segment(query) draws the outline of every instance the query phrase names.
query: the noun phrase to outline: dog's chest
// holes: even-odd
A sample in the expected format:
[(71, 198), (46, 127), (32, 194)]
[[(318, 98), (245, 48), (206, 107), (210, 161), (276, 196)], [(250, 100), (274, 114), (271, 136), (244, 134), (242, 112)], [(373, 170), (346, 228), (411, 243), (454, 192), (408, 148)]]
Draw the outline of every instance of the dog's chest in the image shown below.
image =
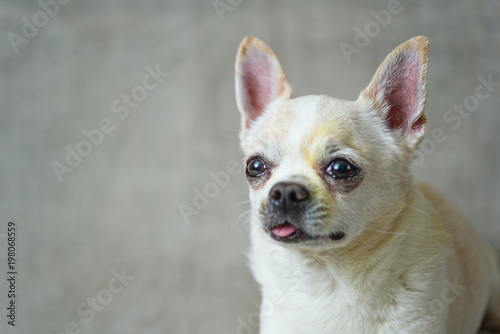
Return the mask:
[(318, 262), (299, 259), (294, 263), (275, 255), (271, 258), (254, 257), (253, 266), (254, 274), (263, 288), (264, 302), (274, 309), (269, 316), (269, 321), (282, 327), (289, 326), (287, 333), (378, 333), (386, 323), (388, 313), (395, 311), (390, 307), (391, 303), (380, 298), (388, 298), (387, 291), (380, 293), (375, 290), (360, 289), (352, 284), (352, 277), (348, 277), (344, 280), (331, 272), (332, 268)]

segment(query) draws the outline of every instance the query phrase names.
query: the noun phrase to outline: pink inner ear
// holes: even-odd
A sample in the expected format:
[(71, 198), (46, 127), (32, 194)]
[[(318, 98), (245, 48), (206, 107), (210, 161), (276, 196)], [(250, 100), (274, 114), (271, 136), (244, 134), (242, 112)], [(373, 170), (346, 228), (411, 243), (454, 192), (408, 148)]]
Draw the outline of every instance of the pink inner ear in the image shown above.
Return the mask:
[(255, 49), (250, 49), (242, 62), (242, 84), (244, 103), (244, 108), (247, 113), (247, 128), (251, 122), (261, 115), (267, 105), (278, 91), (279, 87), (281, 83), (278, 74), (276, 71), (276, 66), (268, 54), (261, 50)]
[(390, 128), (395, 129), (402, 129), (406, 132), (421, 132), (423, 124), (423, 117), (418, 115), (419, 111), (419, 98), (423, 98), (419, 95), (419, 91), (421, 82), (421, 71), (422, 61), (418, 52), (411, 50), (405, 50), (396, 56), (385, 72), (386, 77), (379, 83), (383, 92), (385, 104), (389, 107), (389, 111), (387, 115), (387, 121)]

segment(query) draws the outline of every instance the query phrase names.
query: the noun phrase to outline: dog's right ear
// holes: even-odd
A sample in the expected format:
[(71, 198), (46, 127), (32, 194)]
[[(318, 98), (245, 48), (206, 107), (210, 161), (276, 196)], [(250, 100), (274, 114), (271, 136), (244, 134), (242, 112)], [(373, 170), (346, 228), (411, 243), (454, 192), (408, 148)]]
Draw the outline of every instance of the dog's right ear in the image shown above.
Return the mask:
[(292, 94), (292, 90), (286, 79), (279, 63), (275, 55), (267, 45), (258, 39), (251, 37), (245, 37), (240, 44), (236, 60), (235, 71), (235, 79), (237, 105), (242, 117), (242, 137), (252, 125), (252, 124), (265, 110), (270, 103), (278, 99), (286, 99), (290, 98)]

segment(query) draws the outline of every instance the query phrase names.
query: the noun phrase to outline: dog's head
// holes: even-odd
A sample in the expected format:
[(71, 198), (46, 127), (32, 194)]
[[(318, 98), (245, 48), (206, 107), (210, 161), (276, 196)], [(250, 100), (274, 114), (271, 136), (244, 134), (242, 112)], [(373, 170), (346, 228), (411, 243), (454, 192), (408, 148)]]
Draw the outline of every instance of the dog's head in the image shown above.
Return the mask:
[(426, 74), (428, 54), (428, 43), (426, 37), (415, 37), (395, 49), (380, 66), (371, 82), (356, 101), (345, 101), (326, 96), (307, 96), (291, 99), (292, 91), (273, 52), (260, 40), (247, 36), (240, 45), (236, 62), (236, 95), (238, 108), (242, 116), (241, 145), (245, 155), (245, 172), (250, 188), (250, 198), (252, 205), (252, 222), (259, 231), (276, 242), (300, 247), (325, 249), (344, 246), (358, 237), (373, 231), (389, 230), (393, 222), (404, 206), (412, 182), (409, 170), (412, 154), (421, 140), (425, 130), (424, 110), (426, 94)]

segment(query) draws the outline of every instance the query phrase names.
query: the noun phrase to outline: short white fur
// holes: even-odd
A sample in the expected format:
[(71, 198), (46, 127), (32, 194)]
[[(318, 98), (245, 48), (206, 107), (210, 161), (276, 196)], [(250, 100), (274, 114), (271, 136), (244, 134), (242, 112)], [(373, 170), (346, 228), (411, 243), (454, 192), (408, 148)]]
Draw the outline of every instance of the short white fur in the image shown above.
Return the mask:
[[(263, 304), (273, 303), (273, 312), (261, 316), (261, 334), (404, 333), (475, 333), (483, 323), (483, 328), (500, 330), (500, 278), (497, 259), (491, 248), (478, 238), (473, 229), (452, 206), (427, 185), (415, 182), (411, 173), (411, 157), (425, 131), (424, 109), (426, 96), (427, 38), (419, 36), (404, 43), (393, 51), (380, 66), (372, 81), (356, 101), (343, 101), (325, 96), (310, 96), (291, 99), (291, 89), (275, 56), (265, 44), (257, 39), (248, 37), (242, 41), (236, 63), (236, 94), (242, 119), (241, 145), (246, 157), (260, 156), (272, 165), (266, 174), (268, 178), (257, 187), (250, 182), (251, 216), (251, 268), (262, 289)], [(296, 180), (310, 189), (312, 200), (328, 207), (329, 213), (321, 226), (307, 231), (321, 237), (341, 229), (346, 235), (340, 240), (320, 239), (298, 244), (286, 244), (272, 239), (263, 228), (261, 211), (268, 203), (269, 191), (277, 182)], [(356, 163), (363, 173), (357, 186), (342, 194), (324, 182), (324, 151), (332, 142), (337, 148), (331, 157), (340, 156)], [(276, 64), (271, 68), (264, 69), (273, 73), (252, 73), (252, 81), (240, 76), (260, 68), (249, 58), (254, 56), (269, 57), (265, 64)], [(450, 284), (455, 284), (457, 293), (451, 302), (443, 302), (441, 309), (435, 310), (435, 300), (451, 300)], [(264, 106), (261, 110), (244, 110), (249, 101)], [(277, 293), (283, 297), (278, 302), (273, 296)], [(265, 97), (266, 103), (251, 100)], [(249, 83), (259, 86), (253, 91)], [(273, 82), (259, 80), (275, 78)]]

